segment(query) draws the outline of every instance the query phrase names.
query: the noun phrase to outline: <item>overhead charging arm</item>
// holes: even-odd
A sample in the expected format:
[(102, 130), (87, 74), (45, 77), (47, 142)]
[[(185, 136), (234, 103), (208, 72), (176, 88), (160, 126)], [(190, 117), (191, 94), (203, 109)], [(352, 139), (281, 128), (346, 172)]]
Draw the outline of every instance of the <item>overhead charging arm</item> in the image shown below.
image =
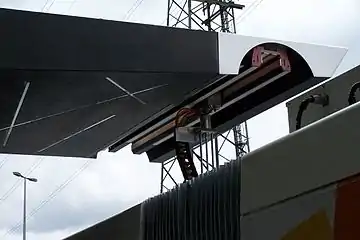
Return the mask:
[[(175, 117), (174, 123), (175, 147), (175, 153), (185, 181), (190, 180), (198, 176), (192, 157), (191, 144), (198, 144), (200, 140), (195, 137), (201, 135), (203, 131), (211, 131), (211, 116), (217, 112), (236, 102), (238, 97), (244, 94), (244, 89), (253, 88), (262, 84), (265, 85), (287, 74), (291, 71), (290, 63), (285, 49), (281, 48), (269, 50), (264, 48), (262, 45), (253, 49), (251, 57), (251, 64), (247, 74), (240, 79), (218, 91), (215, 92), (207, 98), (190, 108), (183, 108), (178, 111)], [(183, 136), (191, 136), (187, 139)], [(201, 136), (200, 143), (201, 145)]]

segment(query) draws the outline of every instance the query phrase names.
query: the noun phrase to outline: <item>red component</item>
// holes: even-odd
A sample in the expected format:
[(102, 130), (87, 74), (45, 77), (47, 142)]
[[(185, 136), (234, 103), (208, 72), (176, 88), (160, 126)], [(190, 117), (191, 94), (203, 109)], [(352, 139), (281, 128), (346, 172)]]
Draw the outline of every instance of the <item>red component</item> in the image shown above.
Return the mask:
[(262, 63), (262, 53), (264, 49), (264, 47), (260, 46), (253, 48), (252, 61), (252, 66), (255, 67), (260, 67)]
[(360, 239), (360, 231), (359, 227), (360, 217), (360, 175), (348, 179), (340, 183), (337, 188), (336, 193), (335, 213), (334, 226), (334, 240), (354, 240)]
[(291, 71), (291, 67), (286, 50), (287, 49), (278, 49), (278, 53), (280, 54), (280, 65), (283, 69), (285, 71)]
[[(273, 54), (280, 56), (280, 65), (283, 69), (285, 71), (291, 71), (291, 67), (290, 62), (288, 57), (287, 52), (285, 48), (280, 48), (275, 52), (274, 50), (273, 53), (269, 53), (273, 55), (275, 55)], [(255, 67), (259, 67), (262, 65), (263, 61), (263, 53), (265, 53), (265, 48), (261, 46), (260, 46), (253, 48), (252, 61), (252, 66)]]

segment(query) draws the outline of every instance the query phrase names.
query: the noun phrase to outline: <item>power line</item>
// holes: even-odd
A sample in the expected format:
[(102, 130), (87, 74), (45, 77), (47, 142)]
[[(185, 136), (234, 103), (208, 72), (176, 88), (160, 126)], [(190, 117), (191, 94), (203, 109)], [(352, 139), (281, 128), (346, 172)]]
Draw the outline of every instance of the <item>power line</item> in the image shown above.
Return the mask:
[[(17, 179), (15, 183), (0, 197), (0, 205), (6, 201), (12, 194), (12, 193), (16, 191), (17, 189), (21, 184), (21, 179)], [(40, 166), (40, 165), (44, 159), (42, 156), (38, 161), (34, 162), (28, 169), (25, 174), (28, 175), (29, 175)]]
[(144, 1), (145, 0), (137, 0), (137, 2), (136, 0), (130, 9), (129, 9), (125, 15), (124, 19), (125, 21), (130, 19), (133, 14), (135, 13), (138, 8)]
[[(52, 0), (52, 1), (51, 3), (50, 2), (51, 0), (48, 0), (47, 0), (43, 6), (41, 10), (41, 12), (48, 12), (52, 7), (56, 1), (57, 0)], [(48, 6), (47, 8), (48, 4), (49, 6), (49, 8)], [(50, 5), (49, 4), (50, 3), (50, 4)]]
[(73, 0), (70, 5), (67, 11), (68, 15), (70, 13), (75, 3), (76, 1), (77, 3), (77, 0)]
[(245, 20), (248, 15), (249, 17), (249, 14), (253, 12), (263, 1), (264, 0), (258, 0), (254, 1), (249, 7), (248, 10), (247, 10), (241, 15), (240, 16), (240, 17), (236, 19), (236, 24), (239, 24)]
[[(92, 160), (86, 160), (86, 162), (76, 171), (68, 178), (57, 188), (44, 200), (28, 214), (27, 213), (25, 222), (26, 221), (32, 217), (44, 207), (53, 199), (64, 189), (79, 176), (82, 172), (86, 170), (89, 165), (94, 161)], [(17, 232), (20, 228), (22, 224), (22, 221), (20, 221), (12, 227), (5, 233), (3, 237), (4, 237), (10, 234), (11, 235)]]
[(49, 7), (47, 8), (47, 12), (50, 12), (48, 11), (52, 8), (53, 4), (57, 1), (55, 0), (53, 0)]
[(0, 169), (4, 166), (9, 159), (11, 157), (7, 156), (1, 161), (0, 165)]
[(45, 12), (44, 11), (46, 7), (50, 1), (51, 0), (46, 0), (46, 1), (42, 8), (41, 7), (41, 12)]

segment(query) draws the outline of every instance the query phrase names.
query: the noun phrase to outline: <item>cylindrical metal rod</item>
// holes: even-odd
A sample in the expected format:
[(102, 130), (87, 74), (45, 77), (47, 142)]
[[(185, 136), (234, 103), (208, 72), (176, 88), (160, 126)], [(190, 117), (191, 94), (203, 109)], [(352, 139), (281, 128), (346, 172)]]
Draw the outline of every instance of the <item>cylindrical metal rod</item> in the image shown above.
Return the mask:
[(20, 172), (13, 172), (13, 175), (20, 178), (24, 181), (23, 198), (23, 240), (26, 240), (26, 198), (27, 200), (26, 193), (26, 184), (27, 180), (33, 182), (35, 182), (39, 181), (35, 178), (31, 178), (23, 176)]
[(171, 0), (168, 0), (168, 4), (167, 15), (167, 26), (171, 25), (170, 24), (170, 12), (171, 8), (170, 10), (171, 6)]
[(215, 134), (211, 133), (211, 155), (212, 167), (214, 168), (217, 166), (215, 166), (214, 151), (214, 135)]
[(232, 8), (232, 14), (233, 28), (233, 33), (236, 33), (236, 22), (234, 8)]
[(202, 143), (203, 143), (202, 139), (203, 135), (202, 137), (202, 132), (200, 132), (200, 146), (199, 144), (200, 150), (200, 164), (201, 162), (200, 166), (201, 170), (201, 174), (205, 173), (204, 172), (203, 165), (203, 154)]
[(208, 172), (209, 168), (209, 161), (208, 146), (208, 137), (207, 133), (204, 133), (205, 139), (205, 147), (206, 155), (205, 153), (206, 157), (205, 155), (206, 161), (206, 169)]
[(218, 142), (218, 138), (216, 135), (215, 140), (215, 154), (216, 168), (219, 168), (219, 155)]
[(25, 178), (23, 178), (24, 184), (24, 194), (23, 192), (24, 196), (22, 197), (24, 197), (23, 202), (23, 240), (26, 240), (26, 183), (27, 179)]
[(245, 134), (247, 149), (247, 153), (251, 152), (250, 151), (250, 147), (248, 133), (248, 128), (246, 120), (244, 123), (245, 127), (245, 133), (243, 134)]
[(192, 8), (191, 4), (191, 0), (188, 0), (188, 28), (191, 29), (192, 27), (192, 23), (191, 25), (192, 21), (192, 12), (191, 8)]
[(165, 168), (164, 163), (161, 163), (161, 178), (160, 189), (160, 193), (163, 193), (164, 177), (164, 166)]

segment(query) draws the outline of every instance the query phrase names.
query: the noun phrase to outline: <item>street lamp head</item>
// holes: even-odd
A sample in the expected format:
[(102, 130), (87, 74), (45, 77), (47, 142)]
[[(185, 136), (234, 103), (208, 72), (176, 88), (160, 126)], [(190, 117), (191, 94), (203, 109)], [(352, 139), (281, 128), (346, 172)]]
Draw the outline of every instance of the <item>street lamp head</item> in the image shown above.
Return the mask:
[(37, 182), (37, 179), (35, 178), (27, 178), (28, 180), (33, 182)]
[(13, 176), (14, 175), (18, 177), (23, 177), (21, 173), (17, 172), (13, 172)]

